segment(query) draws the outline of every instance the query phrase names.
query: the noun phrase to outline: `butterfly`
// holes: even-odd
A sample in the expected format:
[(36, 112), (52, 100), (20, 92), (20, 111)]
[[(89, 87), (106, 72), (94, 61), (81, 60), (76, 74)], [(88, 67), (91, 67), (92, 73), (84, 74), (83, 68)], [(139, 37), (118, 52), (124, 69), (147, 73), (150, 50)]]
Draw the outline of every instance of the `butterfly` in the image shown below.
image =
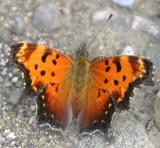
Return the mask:
[(41, 44), (21, 42), (11, 46), (10, 60), (20, 69), (25, 81), (27, 91), (36, 95), (37, 95), (36, 101), (38, 106), (37, 111), (37, 120), (39, 124), (49, 123), (51, 126), (63, 129), (66, 129), (74, 117), (77, 121), (77, 127), (79, 132), (99, 130), (106, 132), (110, 125), (114, 111), (121, 111), (129, 109), (129, 105), (130, 97), (133, 96), (133, 89), (143, 84), (146, 85), (154, 85), (153, 76), (154, 65), (150, 60), (136, 56), (130, 55), (125, 55), (106, 57), (101, 57), (93, 59), (89, 59), (87, 50), (85, 44), (78, 49), (75, 57), (66, 54), (57, 49), (53, 49)]

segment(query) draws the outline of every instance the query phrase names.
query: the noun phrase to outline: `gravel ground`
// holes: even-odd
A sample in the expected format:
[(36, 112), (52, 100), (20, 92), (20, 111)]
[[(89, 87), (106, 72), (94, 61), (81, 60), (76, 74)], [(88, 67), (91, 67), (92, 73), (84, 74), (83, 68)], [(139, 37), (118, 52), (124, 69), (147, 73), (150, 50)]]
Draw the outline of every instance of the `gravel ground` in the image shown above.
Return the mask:
[[(0, 147), (23, 147), (32, 148), (41, 147), (72, 148), (77, 147), (81, 148), (99, 147), (108, 147), (112, 148), (135, 147), (151, 148), (160, 147), (160, 57), (160, 0), (133, 0), (129, 2), (128, 0), (83, 0), (79, 1), (73, 0), (64, 1), (52, 0), (48, 1), (42, 0), (7, 0), (5, 1), (0, 1)], [(54, 129), (45, 127), (39, 128), (35, 126), (36, 105), (33, 99), (28, 99), (25, 95), (22, 82), (17, 69), (8, 66), (7, 62), (9, 50), (10, 45), (19, 41), (27, 41), (43, 43), (55, 48), (59, 48), (69, 53), (74, 53), (81, 42), (85, 41), (89, 43), (100, 29), (102, 30), (89, 48), (90, 57), (95, 57), (98, 55), (106, 55), (129, 54), (141, 55), (145, 57), (149, 57), (154, 62), (156, 67), (155, 82), (155, 87), (145, 87), (137, 90), (131, 102), (130, 110), (122, 113), (115, 113), (112, 123), (112, 126), (109, 130), (108, 134), (104, 135), (100, 133), (94, 133), (90, 135), (82, 136), (78, 136), (73, 125), (64, 135)], [(112, 12), (114, 15), (110, 21), (102, 27), (106, 19)]]

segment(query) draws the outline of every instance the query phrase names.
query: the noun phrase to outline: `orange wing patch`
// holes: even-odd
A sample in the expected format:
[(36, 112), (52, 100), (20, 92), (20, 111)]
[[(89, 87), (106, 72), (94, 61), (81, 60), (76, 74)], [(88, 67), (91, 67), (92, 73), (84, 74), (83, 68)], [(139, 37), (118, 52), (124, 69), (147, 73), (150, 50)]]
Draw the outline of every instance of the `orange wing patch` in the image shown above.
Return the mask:
[(11, 58), (14, 63), (22, 70), (25, 80), (26, 84), (26, 88), (31, 92), (38, 94), (40, 92), (39, 96), (37, 100), (38, 106), (38, 120), (40, 123), (45, 122), (47, 122), (65, 127), (68, 124), (69, 120), (69, 101), (68, 96), (70, 95), (69, 88), (69, 82), (70, 75), (70, 71), (72, 67), (72, 59), (69, 57), (65, 55), (65, 56), (57, 50), (46, 47), (48, 46), (33, 44), (35, 43), (27, 43), (23, 42), (25, 43), (14, 44), (16, 45), (11, 46)]
[(110, 125), (111, 119), (113, 114), (115, 110), (121, 111), (129, 108), (129, 100), (130, 96), (133, 96), (133, 91), (134, 87), (137, 87), (142, 84), (153, 85), (152, 76), (153, 78), (153, 64), (149, 60), (143, 59), (139, 57), (133, 56), (127, 56), (123, 55), (125, 56), (110, 57), (91, 61), (92, 81), (87, 89), (89, 93), (83, 99), (82, 97), (84, 107), (79, 117), (79, 125), (80, 131), (98, 129), (106, 130)]
[(93, 65), (92, 68), (94, 75), (95, 79), (101, 78), (101, 87), (107, 90), (109, 94), (111, 94), (115, 99), (116, 97), (116, 104), (117, 104), (119, 108), (124, 109), (128, 108), (129, 99), (128, 101), (129, 96), (133, 95), (132, 92), (133, 88), (138, 86), (141, 84), (149, 85), (153, 85), (152, 76), (153, 78), (153, 65), (149, 60), (134, 56), (127, 56), (123, 55), (125, 56), (116, 57), (112, 57), (100, 60), (101, 61), (93, 61)]

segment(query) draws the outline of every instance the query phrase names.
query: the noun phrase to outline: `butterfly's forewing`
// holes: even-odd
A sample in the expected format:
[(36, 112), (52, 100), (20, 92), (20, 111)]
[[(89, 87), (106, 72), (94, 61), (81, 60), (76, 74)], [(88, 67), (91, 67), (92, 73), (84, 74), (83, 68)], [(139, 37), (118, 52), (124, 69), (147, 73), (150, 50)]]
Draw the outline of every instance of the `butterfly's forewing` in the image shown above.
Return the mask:
[(102, 58), (91, 61), (91, 81), (88, 85), (89, 87), (85, 90), (88, 91), (85, 100), (83, 97), (84, 103), (83, 101), (84, 107), (82, 110), (79, 117), (79, 125), (80, 131), (94, 129), (106, 129), (109, 127), (113, 113), (114, 113), (115, 109), (122, 110), (129, 108), (129, 97), (133, 95), (133, 88), (138, 86), (141, 84), (152, 85), (153, 83), (152, 79), (153, 75), (153, 64), (149, 60), (134, 56), (129, 56), (123, 55), (125, 56), (110, 57), (106, 58)]
[(14, 63), (22, 70), (22, 73), (24, 73), (24, 77), (26, 81), (26, 89), (31, 88), (29, 89), (30, 93), (31, 91), (39, 95), (37, 99), (38, 109), (38, 120), (40, 123), (47, 122), (65, 127), (68, 124), (69, 120), (69, 115), (70, 103), (69, 96), (71, 93), (71, 88), (70, 90), (71, 85), (69, 79), (70, 81), (70, 75), (72, 67), (72, 59), (69, 57), (61, 53), (57, 50), (49, 48), (46, 46), (39, 44), (29, 43), (21, 42), (23, 43), (16, 44), (12, 46), (11, 47), (11, 58)]

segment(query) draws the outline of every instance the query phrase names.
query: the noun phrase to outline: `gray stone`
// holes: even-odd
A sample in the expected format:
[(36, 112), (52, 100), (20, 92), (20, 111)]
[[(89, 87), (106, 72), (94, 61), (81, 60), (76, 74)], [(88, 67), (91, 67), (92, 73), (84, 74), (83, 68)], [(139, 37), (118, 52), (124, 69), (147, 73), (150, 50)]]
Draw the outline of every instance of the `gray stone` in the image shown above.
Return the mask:
[(160, 90), (157, 94), (156, 101), (155, 99), (154, 106), (154, 110), (155, 116), (154, 114), (155, 122), (156, 124), (159, 129), (160, 129)]
[(160, 38), (160, 25), (149, 18), (145, 17), (138, 16), (134, 16), (134, 18), (132, 24), (132, 29), (137, 30), (141, 30), (147, 32), (149, 34), (158, 38)]
[(60, 22), (58, 14), (58, 9), (56, 9), (53, 3), (45, 3), (43, 4), (36, 8), (36, 9), (33, 16), (33, 20), (32, 20), (35, 27), (41, 31), (48, 32), (58, 28), (60, 26)]
[(34, 145), (30, 143), (28, 145), (27, 143), (27, 148), (34, 148)]
[(134, 147), (154, 147), (154, 143), (153, 145), (147, 136), (145, 129), (145, 128), (142, 123), (135, 118), (129, 111), (126, 111), (119, 114), (119, 113), (115, 115), (113, 119), (112, 126), (113, 136), (115, 141), (113, 143), (115, 148), (116, 147), (132, 147), (134, 144)]
[(23, 90), (21, 89), (16, 89), (16, 90), (12, 92), (11, 96), (8, 98), (8, 102), (9, 102), (14, 105), (17, 105), (22, 98), (23, 92)]
[(7, 75), (7, 71), (8, 69), (7, 68), (3, 68), (2, 72), (1, 70), (0, 72), (2, 76), (6, 76)]
[(0, 75), (0, 83), (4, 82), (3, 81), (3, 79)]
[(0, 134), (0, 144), (3, 140), (3, 137), (1, 133)]
[(149, 57), (154, 64), (155, 64), (156, 68), (158, 71), (159, 72), (158, 68), (159, 70), (160, 68), (160, 59), (159, 61), (160, 53), (160, 48), (159, 50), (160, 44), (158, 43), (149, 43), (151, 44), (147, 47), (149, 48), (146, 48), (146, 53), (148, 57), (149, 55)]
[(0, 42), (10, 42), (12, 38), (11, 34), (8, 28), (7, 28), (0, 26)]
[(6, 88), (12, 86), (12, 83), (10, 82), (5, 82), (4, 84), (4, 88), (5, 86)]
[(20, 35), (24, 33), (25, 27), (24, 21), (22, 17), (18, 16), (14, 16), (13, 19), (14, 23), (15, 22), (12, 26), (11, 28), (11, 32), (15, 34)]

